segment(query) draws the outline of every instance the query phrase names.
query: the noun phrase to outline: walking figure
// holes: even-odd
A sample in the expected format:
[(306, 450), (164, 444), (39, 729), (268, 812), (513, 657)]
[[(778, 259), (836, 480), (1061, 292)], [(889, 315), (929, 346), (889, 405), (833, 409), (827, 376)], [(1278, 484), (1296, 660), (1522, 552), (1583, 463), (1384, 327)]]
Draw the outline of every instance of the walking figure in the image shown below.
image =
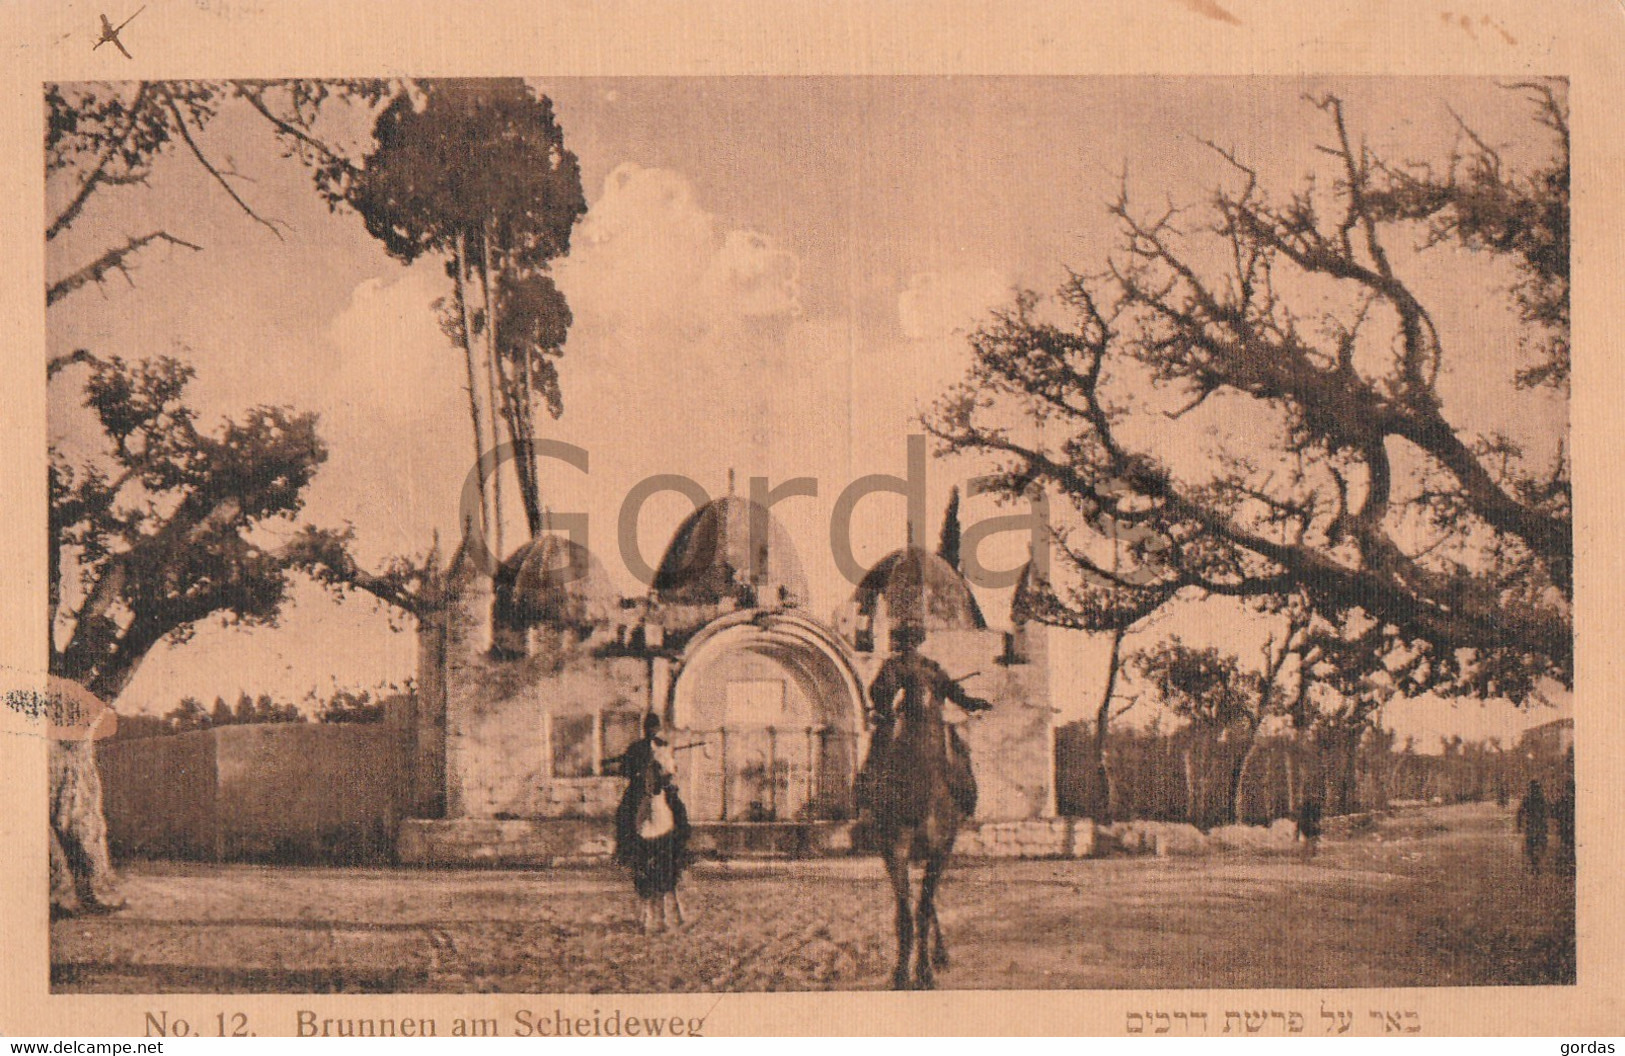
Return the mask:
[(1548, 806), (1539, 780), (1531, 780), (1526, 794), (1517, 812), (1516, 829), (1524, 834), (1525, 853), (1531, 871), (1538, 874), (1548, 840)]
[[(989, 702), (967, 694), (940, 666), (916, 651), (925, 634), (919, 626), (903, 625), (893, 633), (895, 654), (882, 666), (870, 691), (875, 729), (869, 754), (858, 782), (859, 806), (870, 814), (875, 840), (893, 887), (898, 955), (893, 977), (894, 989), (910, 989), (910, 955), (917, 947), (912, 984), (921, 990), (934, 987), (934, 969), (947, 967), (948, 957), (936, 911), (935, 898), (961, 824), (975, 812), (976, 788), (968, 750), (943, 719), (943, 703), (951, 699), (970, 712), (989, 710)], [(909, 866), (915, 860), (925, 863), (917, 905), (913, 902)]]
[(1313, 858), (1317, 852), (1322, 829), (1322, 818), (1323, 808), (1319, 797), (1307, 794), (1300, 806), (1298, 824), (1299, 837), (1302, 841), (1301, 853), (1304, 858)]
[(1575, 828), (1576, 791), (1574, 781), (1572, 777), (1566, 781), (1565, 792), (1552, 805), (1551, 812), (1557, 836), (1558, 848), (1555, 864), (1560, 871), (1571, 873), (1575, 870), (1576, 859)]

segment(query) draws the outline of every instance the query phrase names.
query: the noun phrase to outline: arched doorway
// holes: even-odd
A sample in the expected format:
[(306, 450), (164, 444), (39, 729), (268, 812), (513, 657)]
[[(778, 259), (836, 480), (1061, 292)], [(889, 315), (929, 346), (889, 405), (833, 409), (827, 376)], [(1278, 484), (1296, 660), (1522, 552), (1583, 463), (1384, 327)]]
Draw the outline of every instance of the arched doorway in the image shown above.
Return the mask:
[(678, 774), (692, 818), (697, 822), (784, 822), (840, 819), (851, 816), (851, 788), (864, 746), (862, 686), (844, 643), (818, 623), (794, 614), (747, 611), (722, 618), (698, 633), (684, 652), (672, 687), (672, 720), (677, 745), (703, 745), (678, 752)]

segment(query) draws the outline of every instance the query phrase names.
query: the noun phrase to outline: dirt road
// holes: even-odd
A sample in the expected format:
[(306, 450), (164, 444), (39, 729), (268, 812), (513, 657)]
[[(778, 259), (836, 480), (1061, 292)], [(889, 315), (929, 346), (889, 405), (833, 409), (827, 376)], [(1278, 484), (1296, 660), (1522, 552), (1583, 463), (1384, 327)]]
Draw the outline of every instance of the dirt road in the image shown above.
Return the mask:
[[(893, 953), (890, 897), (877, 860), (833, 859), (807, 862), (707, 863), (694, 869), (684, 889), (692, 921), (678, 932), (646, 938), (635, 929), (629, 883), (609, 867), (545, 871), (422, 871), (136, 863), (126, 868), (126, 912), (53, 924), (53, 989), (59, 992), (608, 992), (869, 989), (886, 985)], [(1548, 873), (1532, 877), (1521, 868), (1509, 813), (1490, 804), (1403, 813), (1364, 833), (1328, 839), (1313, 863), (1250, 853), (1203, 858), (961, 863), (946, 881), (941, 918), (955, 960), (938, 984), (950, 988), (1359, 987), (1573, 982), (1575, 970), (1574, 881)]]

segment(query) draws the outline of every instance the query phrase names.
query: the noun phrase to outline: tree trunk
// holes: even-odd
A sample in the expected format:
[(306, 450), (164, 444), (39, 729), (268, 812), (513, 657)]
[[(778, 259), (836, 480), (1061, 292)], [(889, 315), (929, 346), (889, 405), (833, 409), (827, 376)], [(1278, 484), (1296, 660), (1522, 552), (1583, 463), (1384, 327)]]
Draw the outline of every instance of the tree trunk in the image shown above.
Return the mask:
[(1364, 727), (1357, 727), (1348, 732), (1344, 750), (1345, 755), (1340, 794), (1345, 813), (1351, 813), (1358, 808), (1358, 779), (1359, 751), (1364, 732)]
[(48, 745), (50, 833), (50, 898), (53, 909), (71, 913), (92, 904), (116, 906), (115, 879), (108, 850), (102, 790), (95, 757), (95, 745), (87, 736), (69, 741), (52, 739)]
[(1098, 822), (1108, 823), (1112, 820), (1111, 781), (1107, 760), (1107, 739), (1109, 731), (1110, 711), (1120, 666), (1121, 645), (1126, 631), (1120, 628), (1113, 632), (1105, 684), (1097, 710), (1093, 746), (1096, 773), (1095, 792), (1091, 812)]
[(1187, 820), (1191, 825), (1200, 827), (1200, 791), (1197, 774), (1198, 770), (1194, 760), (1194, 746), (1186, 746), (1183, 755), (1187, 797)]
[(527, 350), (523, 355), (521, 369), (522, 384), (520, 401), (515, 410), (515, 424), (518, 428), (516, 468), (520, 471), (520, 486), (528, 527), (533, 538), (543, 529), (539, 485), (539, 475), (534, 446), (533, 407), (534, 393), (533, 374), (530, 355)]
[(1249, 726), (1247, 743), (1240, 759), (1233, 770), (1231, 796), (1231, 807), (1232, 821), (1236, 824), (1242, 824), (1245, 788), (1245, 780), (1258, 747), (1257, 726)]
[(480, 529), (483, 538), (489, 539), (492, 526), (484, 470), (484, 460), (489, 447), (486, 441), (478, 395), (478, 385), (472, 329), (467, 300), (467, 281), (468, 265), (465, 236), (458, 233), (454, 254), (454, 294), (459, 312), (463, 350), (465, 354), (465, 365), (477, 469), (477, 485), (480, 502)]
[[(499, 391), (498, 374), (500, 368), (497, 338), (497, 312), (496, 297), (491, 278), (490, 253), (491, 225), (487, 222), (483, 228), (481, 242), (481, 287), (485, 311), (486, 377), (488, 408), (493, 449), (499, 444), (499, 422), (503, 417), (501, 396)], [(500, 561), (507, 553), (504, 542), (503, 463), (499, 461), (493, 471), (493, 530), (497, 554)], [(510, 423), (509, 442), (514, 441)]]
[(1299, 806), (1296, 767), (1296, 743), (1288, 744), (1284, 759), (1287, 806), (1288, 816), (1297, 817)]
[(119, 639), (105, 662), (97, 666), (94, 676), (81, 682), (99, 698), (110, 706), (122, 694), (154, 646), (175, 628), (171, 627), (160, 628), (138, 617)]
[(1352, 814), (1357, 806), (1354, 793), (1358, 750), (1364, 728), (1347, 729), (1340, 728), (1333, 731), (1326, 741), (1323, 783), (1331, 814)]

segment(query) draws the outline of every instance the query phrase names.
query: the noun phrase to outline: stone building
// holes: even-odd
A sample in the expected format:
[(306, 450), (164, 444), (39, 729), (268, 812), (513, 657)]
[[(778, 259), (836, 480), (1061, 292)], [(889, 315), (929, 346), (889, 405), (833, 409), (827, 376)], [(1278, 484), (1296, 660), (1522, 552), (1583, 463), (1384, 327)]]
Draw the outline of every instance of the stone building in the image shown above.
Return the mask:
[(849, 843), (853, 781), (867, 749), (864, 697), (889, 647), (891, 626), (908, 619), (925, 626), (924, 650), (995, 708), (960, 727), (972, 750), (981, 793), (978, 821), (1013, 821), (1054, 816), (1054, 736), (1044, 630), (1018, 622), (1010, 633), (989, 628), (961, 574), (938, 555), (913, 547), (879, 561), (832, 620), (807, 611), (807, 581), (790, 537), (765, 508), (732, 494), (699, 508), (677, 529), (646, 597), (621, 598), (593, 554), (561, 535), (543, 533), (507, 558), (493, 577), (478, 573), (462, 547), (446, 575), (444, 613), (421, 628), (417, 714), (411, 718), (413, 819), (402, 824), (398, 855), (407, 862), (548, 862), (607, 850), (611, 817), (624, 787), (611, 762), (639, 733), (645, 712), (659, 712), (677, 749), (677, 779), (702, 839), (769, 833), (805, 849)]

